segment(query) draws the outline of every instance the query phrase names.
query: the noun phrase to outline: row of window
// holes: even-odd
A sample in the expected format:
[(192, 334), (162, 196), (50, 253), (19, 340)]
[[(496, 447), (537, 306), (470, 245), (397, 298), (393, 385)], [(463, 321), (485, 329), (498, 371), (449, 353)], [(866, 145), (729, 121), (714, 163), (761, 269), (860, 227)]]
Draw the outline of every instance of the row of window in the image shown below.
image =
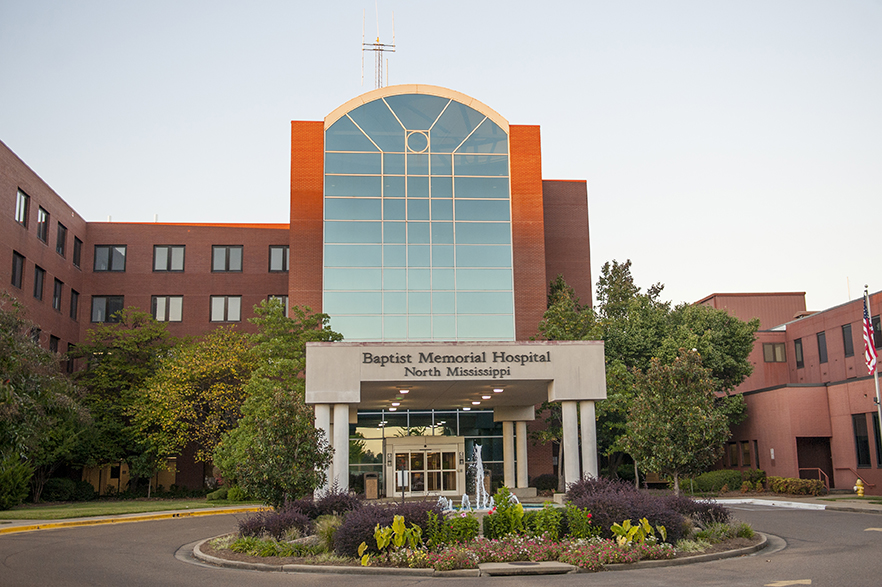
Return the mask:
[[(16, 251), (13, 251), (11, 282), (12, 286), (22, 290), (25, 280), (25, 257)], [(44, 298), (44, 294), (46, 277), (46, 271), (38, 265), (34, 265), (33, 292), (33, 297), (41, 302)], [(64, 283), (55, 277), (52, 292), (52, 308), (60, 312), (62, 307), (62, 299), (64, 287)], [(70, 289), (70, 317), (76, 321), (77, 316), (79, 294), (76, 290)]]
[[(852, 328), (852, 324), (846, 324), (841, 327), (843, 341), (844, 357), (852, 357), (855, 353), (855, 349)], [(818, 350), (819, 364), (823, 364), (828, 362), (828, 357), (826, 336), (826, 332), (823, 331), (816, 334), (816, 338)], [(797, 368), (803, 368), (805, 363), (804, 359), (803, 342), (801, 338), (794, 340), (794, 349), (796, 365)], [(882, 348), (882, 332), (880, 332), (880, 315), (872, 316), (872, 323), (874, 331), (874, 339), (873, 343), (875, 348)]]
[[(97, 272), (109, 271), (122, 272), (126, 271), (126, 263), (127, 245), (95, 245), (95, 250), (93, 270)], [(153, 272), (183, 272), (185, 264), (185, 245), (154, 245)], [(212, 250), (212, 272), (241, 272), (243, 267), (243, 245), (213, 245)], [(270, 245), (269, 250), (269, 272), (287, 272), (289, 268), (289, 247), (285, 245)]]
[[(242, 296), (210, 296), (210, 322), (241, 322), (242, 310)], [(151, 305), (151, 312), (156, 321), (167, 322), (181, 322), (183, 318), (183, 296), (168, 295), (166, 296), (152, 296)], [(124, 296), (92, 296), (91, 322), (96, 323), (102, 322), (113, 323), (118, 321), (116, 314), (124, 308)], [(281, 301), (288, 312), (288, 295), (269, 295), (268, 300), (277, 299)]]
[[(728, 443), (727, 448), (728, 466), (733, 468), (744, 467), (753, 467), (752, 460), (751, 441), (743, 441), (739, 442), (732, 442)], [(757, 441), (753, 441), (754, 448), (753, 452), (758, 454)], [(758, 468), (759, 463), (755, 464)]]
[[(15, 220), (27, 229), (30, 206), (30, 197), (20, 189), (17, 192)], [(45, 244), (48, 244), (48, 240), (50, 221), (50, 214), (43, 207), (38, 207), (36, 234), (37, 238)], [(60, 222), (57, 222), (56, 233), (56, 252), (62, 257), (66, 257), (67, 251), (67, 227)], [(78, 237), (74, 237), (72, 260), (74, 266), (80, 268), (80, 263), (83, 243)]]

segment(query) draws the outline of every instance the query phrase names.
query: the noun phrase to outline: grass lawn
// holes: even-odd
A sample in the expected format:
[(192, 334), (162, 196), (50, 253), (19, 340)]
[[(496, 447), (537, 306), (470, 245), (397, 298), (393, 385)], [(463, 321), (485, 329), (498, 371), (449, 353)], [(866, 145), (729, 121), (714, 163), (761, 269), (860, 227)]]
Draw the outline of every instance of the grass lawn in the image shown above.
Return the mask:
[(24, 519), (49, 520), (83, 517), (152, 512), (171, 510), (200, 509), (205, 508), (231, 506), (258, 506), (262, 504), (251, 502), (234, 502), (227, 500), (216, 500), (208, 501), (202, 497), (193, 499), (163, 499), (109, 500), (99, 500), (88, 502), (76, 502), (45, 505), (23, 504), (10, 510), (0, 511), (0, 520), (20, 520)]
[(851, 495), (839, 497), (824, 497), (818, 499), (825, 501), (863, 501), (874, 504), (882, 505), (882, 497), (876, 496), (869, 496), (859, 497), (855, 494), (856, 495)]

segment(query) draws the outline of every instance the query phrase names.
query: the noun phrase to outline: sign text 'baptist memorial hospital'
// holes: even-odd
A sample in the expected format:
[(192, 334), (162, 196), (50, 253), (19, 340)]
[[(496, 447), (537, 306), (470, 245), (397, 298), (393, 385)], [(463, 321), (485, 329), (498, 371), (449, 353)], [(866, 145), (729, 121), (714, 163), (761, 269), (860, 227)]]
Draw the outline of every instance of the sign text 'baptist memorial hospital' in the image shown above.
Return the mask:
[(534, 363), (551, 363), (551, 351), (536, 353), (510, 354), (503, 351), (484, 351), (459, 354), (441, 354), (433, 352), (376, 354), (369, 352), (362, 352), (362, 363), (381, 366), (404, 366), (404, 377), (439, 377), (443, 376), (441, 364), (446, 370), (446, 377), (488, 377), (493, 379), (511, 377), (513, 366), (524, 366)]

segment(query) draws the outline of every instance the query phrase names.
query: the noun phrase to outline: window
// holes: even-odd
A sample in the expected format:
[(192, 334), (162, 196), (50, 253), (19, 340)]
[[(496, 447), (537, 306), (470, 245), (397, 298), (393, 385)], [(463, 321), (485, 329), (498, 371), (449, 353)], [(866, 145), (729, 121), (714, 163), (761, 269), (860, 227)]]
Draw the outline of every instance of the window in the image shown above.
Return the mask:
[(28, 214), (29, 208), (29, 196), (19, 189), (17, 193), (15, 216), (15, 220), (23, 226), (27, 227)]
[(212, 271), (219, 272), (242, 272), (243, 245), (235, 246), (212, 246)]
[(796, 365), (797, 368), (804, 368), (803, 351), (801, 338), (794, 340), (794, 346)]
[(284, 309), (284, 314), (287, 318), (289, 316), (288, 295), (271, 295), (267, 297), (270, 300), (278, 300), (282, 302)]
[(66, 351), (67, 359), (65, 362), (65, 369), (68, 374), (73, 373), (74, 369), (74, 360), (72, 357), (72, 355), (75, 350), (75, 345), (72, 343), (67, 343), (67, 353)]
[(37, 229), (37, 236), (42, 242), (47, 242), (48, 235), (49, 213), (41, 207), (38, 208)]
[(43, 285), (45, 277), (45, 270), (38, 266), (35, 266), (34, 285), (34, 289), (33, 294), (36, 299), (41, 300), (43, 299)]
[(34, 327), (30, 329), (30, 336), (32, 340), (35, 344), (39, 344), (41, 336), (42, 331), (39, 327)]
[(82, 241), (78, 237), (74, 237), (73, 260), (72, 258), (73, 265), (79, 268), (81, 263)]
[(857, 468), (863, 468), (870, 467), (870, 449), (866, 414), (853, 414), (853, 424), (856, 447), (856, 452)]
[(729, 467), (738, 467), (739, 465), (738, 457), (739, 457), (738, 447), (737, 443), (728, 443), (728, 451)]
[(828, 362), (826, 339), (825, 332), (817, 333), (817, 338), (819, 357), (819, 363), (823, 364)]
[(764, 343), (763, 346), (764, 362), (786, 362), (786, 358), (785, 343)]
[(880, 315), (876, 315), (871, 318), (871, 321), (874, 333), (874, 348), (882, 348), (882, 322), (880, 322)]
[(878, 412), (871, 415), (871, 418), (873, 422), (874, 433), (876, 449), (876, 457), (877, 467), (882, 467), (882, 434), (880, 434), (880, 425)]
[(57, 226), (56, 252), (64, 258), (66, 251), (66, 241), (67, 229), (64, 225), (59, 222)]
[(181, 245), (158, 245), (154, 247), (154, 271), (164, 272), (167, 271), (174, 271), (179, 272), (184, 270), (184, 260), (185, 246)]
[(844, 348), (846, 357), (850, 357), (854, 355), (854, 346), (853, 341), (851, 324), (847, 324), (842, 326), (842, 331)]
[(49, 346), (49, 350), (54, 353), (58, 353), (58, 348), (60, 340), (59, 338), (53, 335), (50, 335)]
[(102, 322), (113, 323), (118, 322), (119, 318), (115, 314), (123, 309), (124, 301), (124, 296), (92, 296), (92, 306), (91, 321), (95, 323)]
[(95, 245), (94, 271), (125, 271), (126, 249), (126, 245)]
[(78, 318), (78, 302), (79, 294), (76, 290), (71, 290), (70, 305), (70, 318), (76, 321)]
[(269, 272), (287, 272), (289, 269), (289, 246), (269, 246)]
[(241, 320), (241, 296), (211, 296), (211, 313), (210, 320), (213, 322), (237, 322)]
[(749, 441), (742, 441), (741, 446), (742, 466), (751, 466), (751, 452), (750, 445)]
[(178, 322), (182, 321), (182, 310), (183, 296), (152, 296), (152, 310), (153, 316), (157, 321), (166, 322)]
[(14, 287), (21, 289), (23, 281), (24, 269), (24, 263), (25, 259), (22, 255), (15, 251), (13, 251), (12, 277), (11, 282)]
[(61, 302), (63, 287), (63, 282), (56, 278), (54, 281), (53, 295), (52, 304), (53, 309), (57, 311), (61, 311)]

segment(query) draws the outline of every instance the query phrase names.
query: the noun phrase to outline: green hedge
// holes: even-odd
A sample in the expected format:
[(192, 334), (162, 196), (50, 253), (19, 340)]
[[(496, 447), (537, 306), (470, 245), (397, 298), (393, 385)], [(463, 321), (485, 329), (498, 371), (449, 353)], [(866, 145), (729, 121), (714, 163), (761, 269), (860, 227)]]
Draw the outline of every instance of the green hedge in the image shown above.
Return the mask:
[(815, 496), (827, 494), (827, 490), (822, 480), (816, 480), (776, 477), (768, 477), (769, 489), (775, 493), (799, 495), (810, 495)]
[(694, 483), (694, 489), (699, 492), (706, 493), (711, 493), (720, 492), (724, 486), (733, 491), (740, 489), (742, 482), (742, 477), (740, 471), (736, 470), (727, 470), (725, 469), (704, 473), (695, 478)]
[(34, 472), (29, 465), (20, 461), (17, 455), (10, 454), (0, 455), (0, 510), (10, 509), (20, 504), (28, 493), (28, 485)]

